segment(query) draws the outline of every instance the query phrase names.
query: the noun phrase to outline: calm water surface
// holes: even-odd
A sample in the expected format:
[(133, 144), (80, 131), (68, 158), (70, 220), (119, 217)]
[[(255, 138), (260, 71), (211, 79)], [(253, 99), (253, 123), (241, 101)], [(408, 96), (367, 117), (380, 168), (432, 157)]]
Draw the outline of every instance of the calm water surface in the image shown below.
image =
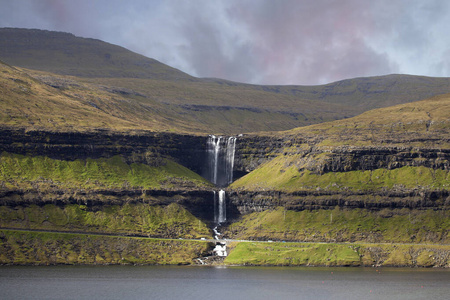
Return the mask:
[(351, 299), (450, 299), (450, 270), (424, 269), (350, 268), (284, 268), (216, 267), (118, 266), (66, 266), (32, 267), (2, 266), (0, 270), (0, 299), (186, 299), (225, 299), (229, 300), (246, 299)]

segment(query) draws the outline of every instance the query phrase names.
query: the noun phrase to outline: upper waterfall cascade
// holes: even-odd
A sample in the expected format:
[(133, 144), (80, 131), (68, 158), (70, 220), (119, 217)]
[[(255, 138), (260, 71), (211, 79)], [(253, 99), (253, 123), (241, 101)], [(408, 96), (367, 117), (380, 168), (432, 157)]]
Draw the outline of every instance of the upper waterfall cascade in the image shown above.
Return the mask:
[(207, 141), (207, 156), (208, 168), (206, 178), (216, 185), (220, 187), (225, 187), (233, 182), (233, 177), (234, 159), (235, 153), (236, 137), (226, 137), (210, 135)]

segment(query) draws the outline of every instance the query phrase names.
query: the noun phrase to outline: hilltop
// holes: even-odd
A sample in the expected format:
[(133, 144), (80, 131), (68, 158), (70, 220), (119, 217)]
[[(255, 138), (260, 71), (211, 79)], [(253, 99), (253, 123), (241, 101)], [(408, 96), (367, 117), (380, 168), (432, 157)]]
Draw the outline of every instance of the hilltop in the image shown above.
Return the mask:
[[(402, 75), (395, 75), (350, 79), (319, 86), (266, 86), (245, 84), (218, 79), (197, 78), (121, 47), (97, 40), (78, 37), (68, 33), (26, 29), (2, 28), (0, 32), (0, 60), (10, 65), (21, 68), (22, 73), (56, 89), (57, 93), (78, 101), (92, 103), (110, 118), (120, 119), (119, 124), (128, 124), (125, 128), (140, 127), (156, 131), (195, 132), (199, 133), (234, 134), (249, 132), (287, 130), (292, 128), (352, 117), (367, 110), (420, 100), (431, 96), (450, 92), (450, 79)], [(87, 117), (88, 123), (96, 127), (108, 128), (110, 124), (101, 126), (100, 121)], [(27, 105), (22, 96), (16, 100)], [(85, 130), (74, 126), (72, 130)], [(19, 118), (27, 119), (26, 115)]]
[(148, 58), (118, 46), (94, 39), (77, 37), (69, 33), (32, 29), (0, 28), (0, 59), (12, 65), (49, 72), (61, 75), (70, 75), (84, 77), (121, 77), (178, 80), (189, 80), (194, 78), (185, 73), (161, 63), (154, 59)]

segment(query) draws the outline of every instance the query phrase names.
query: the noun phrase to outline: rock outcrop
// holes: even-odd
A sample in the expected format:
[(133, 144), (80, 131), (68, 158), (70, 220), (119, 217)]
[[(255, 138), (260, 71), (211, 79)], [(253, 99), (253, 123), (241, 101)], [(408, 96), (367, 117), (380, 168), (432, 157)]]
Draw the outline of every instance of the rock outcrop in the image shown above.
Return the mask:
[(107, 158), (117, 155), (121, 155), (130, 163), (136, 162), (151, 165), (157, 165), (161, 157), (168, 157), (201, 175), (204, 166), (204, 162), (206, 143), (206, 138), (202, 136), (174, 134), (168, 133), (155, 133), (146, 131), (127, 133), (114, 133), (104, 130), (100, 130), (89, 132), (60, 132), (38, 131), (15, 130), (4, 128), (0, 130), (0, 151), (25, 155), (39, 156), (46, 156), (54, 159), (69, 160), (92, 158)]
[(242, 214), (246, 214), (254, 212), (258, 212), (282, 206), (290, 210), (298, 210), (333, 209), (336, 207), (347, 208), (362, 208), (374, 210), (406, 208), (413, 209), (423, 209), (446, 210), (450, 210), (450, 194), (448, 190), (393, 190), (387, 189), (383, 191), (357, 192), (310, 191), (294, 192), (290, 193), (274, 191), (227, 191), (227, 197), (230, 201), (229, 208)]

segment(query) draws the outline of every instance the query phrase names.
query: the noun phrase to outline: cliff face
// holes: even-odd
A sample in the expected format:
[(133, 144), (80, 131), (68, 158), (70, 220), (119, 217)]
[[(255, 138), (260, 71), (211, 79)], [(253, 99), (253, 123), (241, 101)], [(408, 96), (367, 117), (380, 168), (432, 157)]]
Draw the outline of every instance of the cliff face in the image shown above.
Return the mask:
[(235, 182), (228, 189), (227, 196), (233, 206), (241, 214), (259, 212), (279, 206), (294, 210), (330, 209), (337, 206), (342, 208), (393, 209), (401, 208), (445, 210), (450, 207), (450, 199), (448, 189), (448, 172), (450, 168), (450, 149), (443, 148), (396, 146), (389, 145), (369, 146), (319, 146), (312, 138), (296, 139), (267, 137), (245, 136), (238, 140), (237, 145), (235, 169), (244, 172), (255, 171)]
[(262, 164), (272, 159), (281, 152), (285, 144), (285, 140), (281, 138), (269, 136), (241, 135), (236, 139), (236, 148), (234, 164), (234, 171), (241, 176), (254, 170)]
[[(408, 166), (423, 166), (435, 169), (450, 169), (450, 149), (441, 148), (397, 146), (349, 146), (327, 147), (315, 146), (313, 142), (309, 139), (294, 139), (280, 137), (254, 136), (249, 135), (237, 138), (234, 170), (238, 172), (248, 173), (254, 170), (262, 164), (271, 160), (280, 154), (287, 155), (299, 154), (303, 162), (307, 164), (307, 169), (315, 173), (320, 174), (331, 172), (343, 172), (355, 170), (371, 170), (380, 168), (393, 169)], [(326, 155), (326, 159), (317, 159), (317, 155)]]
[[(430, 177), (448, 174), (450, 167), (450, 149), (387, 146), (357, 147), (346, 146), (334, 147), (320, 147), (306, 139), (269, 136), (246, 135), (237, 137), (234, 167), (235, 179), (255, 170), (264, 164), (270, 175), (284, 176), (289, 168), (299, 174), (293, 177), (296, 181), (304, 174), (318, 177), (312, 185), (292, 182), (285, 189), (261, 184), (264, 180), (250, 184), (239, 185), (240, 179), (227, 188), (227, 212), (230, 219), (236, 218), (240, 215), (281, 206), (294, 210), (327, 209), (337, 207), (379, 209), (387, 208), (444, 209), (450, 205), (448, 188), (434, 184), (421, 185), (420, 174), (412, 174), (411, 185), (384, 183), (377, 172), (383, 170), (385, 176), (391, 176), (389, 172), (407, 167), (420, 168), (430, 173)], [(206, 151), (206, 137), (163, 133), (142, 133), (124, 134), (99, 131), (83, 133), (63, 133), (2, 129), (0, 137), (0, 151), (34, 156), (39, 155), (64, 160), (105, 158), (120, 155), (129, 163), (142, 163), (148, 165), (158, 165), (163, 157), (167, 157), (200, 174), (204, 173), (207, 158)], [(213, 220), (213, 188), (200, 189), (177, 186), (175, 182), (170, 191), (161, 191), (124, 188), (120, 189), (72, 190), (53, 189), (44, 193), (38, 190), (3, 190), (0, 196), (3, 205), (42, 203), (83, 203), (94, 206), (103, 204), (140, 203), (167, 204), (173, 202), (181, 203), (197, 216), (209, 220)], [(365, 189), (347, 185), (344, 178), (341, 183), (335, 178), (322, 186), (318, 179), (331, 175), (344, 177), (354, 173), (358, 176), (368, 176)], [(282, 161), (280, 170), (270, 164), (278, 159)]]
[[(359, 170), (371, 170), (383, 168), (390, 170), (407, 166), (412, 166), (417, 167), (421, 166), (434, 169), (450, 170), (450, 149), (413, 148), (411, 147), (353, 147), (345, 146), (327, 150), (312, 148), (302, 153), (302, 158), (306, 164), (305, 168), (317, 174), (322, 174), (330, 172), (343, 172)], [(323, 154), (327, 157), (323, 160), (315, 161), (307, 159), (319, 154)]]
[(0, 129), (0, 152), (6, 152), (34, 156), (39, 155), (62, 160), (70, 160), (92, 158), (108, 158), (119, 154), (130, 163), (142, 163), (150, 165), (157, 165), (159, 160), (163, 157), (169, 157), (178, 163), (192, 170), (197, 173), (201, 174), (205, 163), (206, 138), (201, 136), (185, 135), (165, 133), (137, 132), (133, 134), (112, 133), (100, 130), (93, 132), (55, 132)]
[(288, 192), (268, 191), (228, 191), (227, 196), (230, 201), (230, 207), (234, 208), (234, 212), (243, 215), (254, 212), (258, 212), (282, 206), (289, 210), (301, 211), (304, 210), (333, 209), (336, 207), (352, 209), (357, 208), (374, 210), (407, 208), (408, 209), (420, 209), (446, 210), (450, 209), (450, 195), (448, 190), (392, 190), (386, 189), (385, 191), (353, 192), (317, 191)]
[[(164, 165), (166, 159), (176, 162), (202, 175), (205, 164), (205, 137), (163, 133), (144, 133), (124, 134), (99, 131), (86, 133), (31, 131), (3, 129), (0, 132), (0, 153), (5, 152), (24, 155), (28, 157), (42, 156), (41, 162), (45, 162), (46, 158), (66, 162), (81, 160), (85, 162), (97, 159), (107, 159), (118, 155), (125, 164), (125, 172), (140, 171), (140, 167), (127, 169), (127, 165), (136, 164), (151, 166), (157, 169), (160, 165)], [(114, 186), (107, 183), (95, 183), (99, 180), (95, 172), (88, 180), (92, 182), (84, 184), (83, 180), (78, 183), (72, 184), (61, 182), (51, 176), (47, 178), (28, 179), (19, 174), (17, 179), (25, 183), (17, 183), (13, 176), (0, 184), (0, 205), (9, 207), (52, 204), (62, 206), (74, 204), (86, 205), (92, 209), (106, 205), (143, 204), (166, 206), (172, 203), (181, 204), (197, 217), (206, 220), (214, 220), (214, 195), (211, 187), (192, 184), (188, 179), (167, 177), (161, 187), (154, 189), (139, 187), (134, 187), (130, 185)], [(119, 166), (113, 166), (108, 170), (101, 169), (99, 164), (99, 172), (110, 172)], [(63, 172), (69, 171), (74, 167), (66, 166)], [(160, 176), (151, 173), (145, 176)], [(24, 166), (17, 166), (18, 170)]]

